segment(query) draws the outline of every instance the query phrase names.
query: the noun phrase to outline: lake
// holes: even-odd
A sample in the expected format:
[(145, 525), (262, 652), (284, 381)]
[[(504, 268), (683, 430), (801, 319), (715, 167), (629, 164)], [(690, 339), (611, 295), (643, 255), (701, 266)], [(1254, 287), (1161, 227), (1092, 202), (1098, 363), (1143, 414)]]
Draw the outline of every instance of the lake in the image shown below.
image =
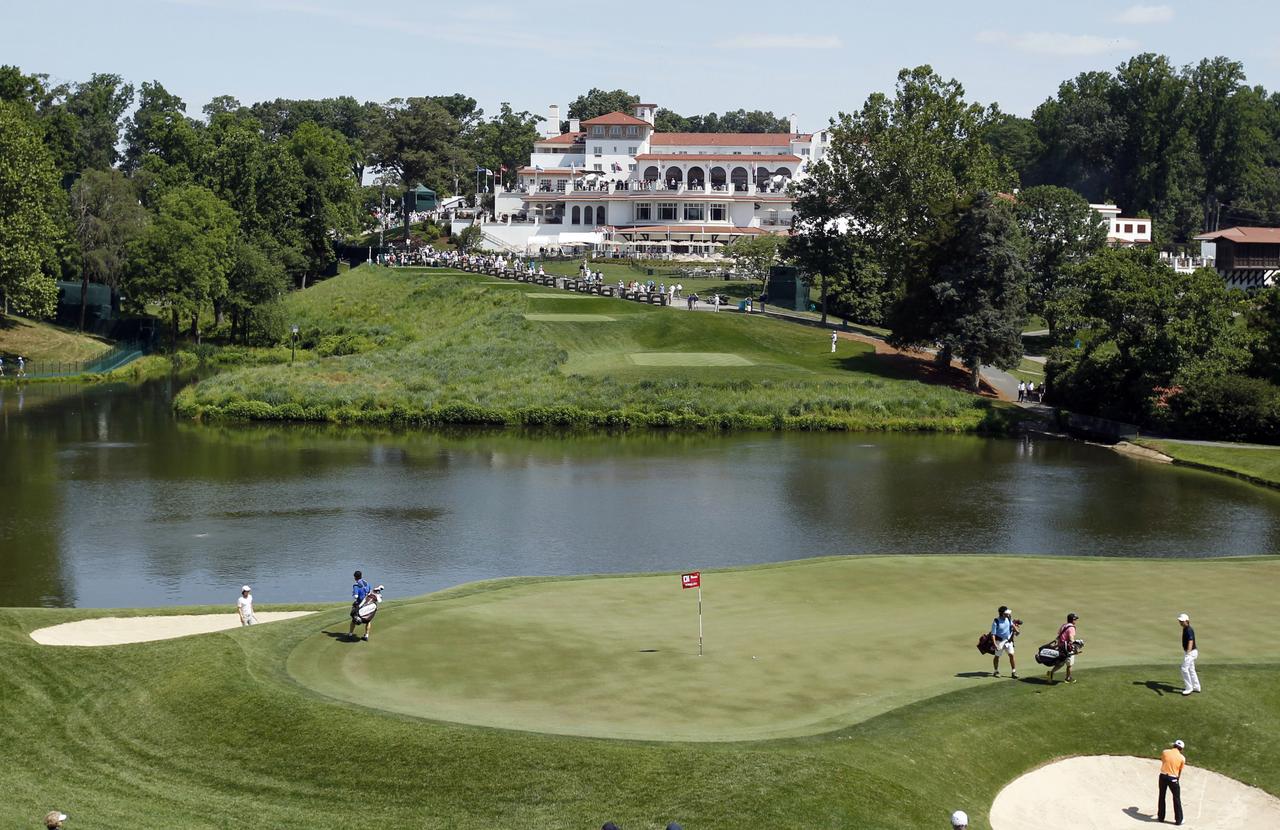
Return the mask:
[(0, 386), (0, 605), (110, 607), (233, 602), (242, 583), (252, 584), (259, 603), (346, 599), (355, 567), (394, 596), (409, 596), (477, 579), (511, 576), (706, 569), (835, 554), (910, 553), (990, 553), (1161, 557), (1271, 554), (1280, 549), (1280, 494), (1217, 475), (1130, 459), (1101, 447), (1056, 439), (900, 434), (734, 434), (519, 435), (508, 432), (401, 432), (286, 425), (203, 425), (177, 420), (169, 407), (176, 385), (171, 381), (138, 387), (56, 385)]

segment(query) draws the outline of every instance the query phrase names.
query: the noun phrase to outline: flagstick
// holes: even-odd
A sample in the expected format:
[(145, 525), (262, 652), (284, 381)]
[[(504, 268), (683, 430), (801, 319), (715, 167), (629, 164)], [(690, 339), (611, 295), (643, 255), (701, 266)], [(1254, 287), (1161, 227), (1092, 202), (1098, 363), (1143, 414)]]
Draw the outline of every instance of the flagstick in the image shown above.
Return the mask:
[(698, 634), (699, 656), (703, 656), (703, 633), (702, 610), (702, 592), (699, 584), (698, 591)]

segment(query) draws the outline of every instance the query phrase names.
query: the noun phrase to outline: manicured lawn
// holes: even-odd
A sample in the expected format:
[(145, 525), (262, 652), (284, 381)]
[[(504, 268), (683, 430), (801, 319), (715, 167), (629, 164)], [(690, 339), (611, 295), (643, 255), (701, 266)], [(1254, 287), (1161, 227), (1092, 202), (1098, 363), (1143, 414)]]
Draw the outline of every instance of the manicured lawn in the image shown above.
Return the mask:
[(20, 354), (29, 362), (55, 362), (72, 363), (93, 360), (111, 349), (111, 343), (101, 338), (47, 323), (9, 315), (0, 319), (0, 356), (6, 357), (6, 374), (14, 370), (13, 360)]
[[(439, 270), (360, 268), (287, 297), (290, 317), (299, 323), (301, 346), (328, 357), (286, 366), (252, 368), (222, 373), (181, 392), (176, 408), (190, 416), (424, 424), (467, 423), (618, 427), (974, 430), (993, 418), (990, 403), (947, 388), (901, 379), (897, 369), (877, 360), (868, 345), (843, 341), (834, 355), (823, 333), (777, 321), (734, 314), (691, 313), (615, 299), (568, 294), (536, 286), (495, 286), (490, 278)], [(633, 354), (734, 354), (720, 361), (633, 360)]]
[[(1041, 763), (1070, 754), (1153, 754), (1176, 735), (1194, 748), (1193, 762), (1280, 794), (1280, 656), (1268, 631), (1266, 586), (1275, 584), (1276, 560), (1181, 562), (927, 557), (829, 561), (706, 575), (707, 655), (694, 657), (692, 591), (680, 591), (674, 576), (480, 584), (385, 606), (369, 643), (345, 643), (320, 631), (345, 629), (343, 607), (320, 616), (179, 640), (99, 649), (38, 647), (23, 632), (96, 612), (34, 609), (0, 611), (0, 741), (15, 761), (0, 766), (0, 824), (25, 828), (54, 806), (93, 828), (351, 827), (355, 810), (372, 809), (382, 825), (436, 828), (590, 828), (612, 819), (628, 830), (660, 828), (673, 819), (690, 828), (800, 827), (941, 828), (952, 809), (968, 810), (975, 828), (986, 828), (986, 809), (1003, 784)], [(1069, 601), (1079, 613), (1087, 648), (1072, 687), (977, 676), (991, 664), (971, 646), (1000, 602), (1009, 602), (1028, 624), (1023, 660)], [(425, 714), (575, 731), (630, 723), (649, 734), (754, 735), (779, 734), (842, 728), (803, 737), (741, 742), (635, 741), (559, 736), (441, 722), (378, 709), (396, 700)], [(1197, 615), (1204, 695), (1177, 696), (1177, 610)]]
[(1240, 474), (1280, 488), (1280, 446), (1275, 447), (1202, 445), (1169, 439), (1155, 439), (1143, 438), (1135, 442), (1168, 455), (1178, 462), (1200, 466), (1214, 470)]

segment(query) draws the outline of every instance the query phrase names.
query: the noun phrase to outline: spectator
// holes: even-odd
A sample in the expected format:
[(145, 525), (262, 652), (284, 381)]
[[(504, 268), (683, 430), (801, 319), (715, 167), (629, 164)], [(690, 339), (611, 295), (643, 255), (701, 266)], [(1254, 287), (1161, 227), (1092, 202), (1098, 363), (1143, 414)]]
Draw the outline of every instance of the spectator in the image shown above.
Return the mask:
[(253, 603), (250, 585), (244, 585), (241, 590), (241, 594), (237, 601), (237, 611), (242, 626), (247, 626), (256, 624), (256, 618), (254, 614)]

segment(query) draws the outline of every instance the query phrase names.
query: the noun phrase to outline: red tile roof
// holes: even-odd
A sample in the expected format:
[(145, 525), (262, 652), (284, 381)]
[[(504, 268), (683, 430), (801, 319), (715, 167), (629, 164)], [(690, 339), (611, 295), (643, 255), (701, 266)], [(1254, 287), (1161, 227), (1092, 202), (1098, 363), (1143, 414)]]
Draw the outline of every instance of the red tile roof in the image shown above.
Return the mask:
[(1195, 239), (1209, 241), (1220, 239), (1227, 239), (1233, 242), (1248, 244), (1256, 243), (1267, 244), (1275, 244), (1280, 243), (1280, 228), (1270, 227), (1234, 227), (1196, 236)]
[(734, 161), (742, 163), (771, 161), (772, 162), (800, 162), (800, 157), (790, 154), (686, 154), (664, 153), (648, 153), (635, 156), (636, 161)]
[(648, 121), (616, 111), (590, 119), (581, 121), (581, 125), (585, 126), (606, 125), (628, 125), (651, 126)]
[(571, 144), (583, 139), (585, 132), (580, 131), (578, 132), (569, 132), (554, 137), (538, 139), (535, 144)]
[(651, 138), (651, 145), (681, 146), (789, 146), (793, 138), (791, 133), (691, 133), (671, 132), (669, 133), (655, 133)]

